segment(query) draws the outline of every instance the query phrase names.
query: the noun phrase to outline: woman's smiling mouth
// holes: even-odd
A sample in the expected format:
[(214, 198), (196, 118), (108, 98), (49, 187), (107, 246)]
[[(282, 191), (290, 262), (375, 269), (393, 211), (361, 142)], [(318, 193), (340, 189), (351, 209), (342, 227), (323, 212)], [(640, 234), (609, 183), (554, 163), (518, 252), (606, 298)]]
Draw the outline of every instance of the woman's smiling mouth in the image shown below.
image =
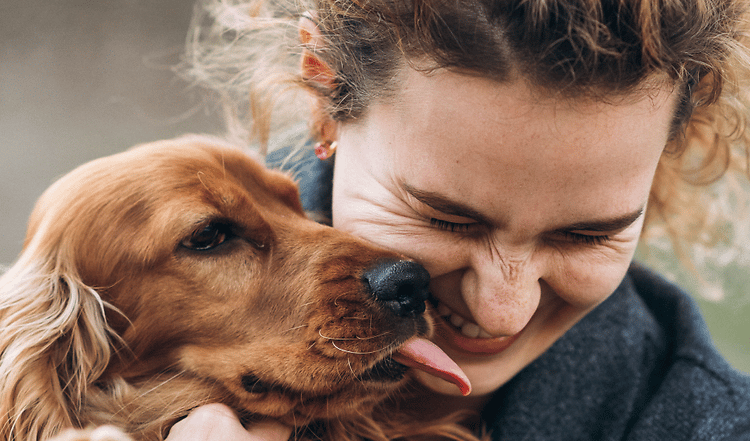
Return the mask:
[(476, 324), (457, 314), (446, 305), (434, 298), (436, 315), (436, 336), (444, 341), (452, 348), (461, 352), (476, 355), (495, 355), (507, 349), (520, 335), (522, 331), (512, 336), (494, 337)]

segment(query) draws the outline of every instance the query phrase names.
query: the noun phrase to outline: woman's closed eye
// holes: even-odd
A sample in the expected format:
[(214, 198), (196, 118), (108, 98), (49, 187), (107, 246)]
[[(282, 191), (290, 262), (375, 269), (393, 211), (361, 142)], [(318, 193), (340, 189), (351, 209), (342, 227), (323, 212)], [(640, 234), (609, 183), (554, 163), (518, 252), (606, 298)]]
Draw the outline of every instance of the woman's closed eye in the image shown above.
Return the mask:
[[(562, 231), (557, 233), (561, 237), (566, 241), (586, 245), (600, 245), (611, 240), (610, 235), (606, 234), (587, 234), (571, 231)], [(448, 221), (436, 218), (431, 218), (430, 223), (433, 227), (450, 232), (465, 233), (470, 231), (477, 226), (477, 223), (461, 223)]]
[(468, 232), (471, 228), (471, 227), (476, 225), (476, 223), (462, 223), (447, 221), (442, 219), (434, 218), (430, 218), (430, 224), (438, 229), (453, 232)]
[(578, 244), (589, 245), (600, 245), (607, 242), (611, 239), (610, 235), (604, 234), (584, 234), (579, 232), (569, 231), (562, 231), (557, 234), (562, 236), (565, 240)]

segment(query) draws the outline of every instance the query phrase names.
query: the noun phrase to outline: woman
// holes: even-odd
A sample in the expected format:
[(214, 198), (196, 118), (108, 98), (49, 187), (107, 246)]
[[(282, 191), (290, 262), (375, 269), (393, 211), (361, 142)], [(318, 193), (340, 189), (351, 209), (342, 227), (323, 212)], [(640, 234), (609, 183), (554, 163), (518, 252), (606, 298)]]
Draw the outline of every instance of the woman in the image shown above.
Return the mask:
[[(330, 208), (326, 171), (331, 159), (301, 179), (306, 207), (331, 217), (332, 225), (414, 258), (430, 271), (433, 302), (440, 314), (435, 341), (466, 372), (474, 387), (471, 395), (463, 398), (451, 385), (425, 374), (416, 374), (422, 389), (406, 406), (426, 420), (456, 409), (476, 410), (495, 439), (709, 439), (750, 437), (750, 378), (732, 370), (714, 349), (694, 305), (684, 293), (631, 261), (643, 229), (661, 221), (678, 241), (697, 236), (701, 210), (685, 201), (687, 183), (705, 183), (736, 170), (734, 150), (748, 148), (746, 96), (741, 88), (748, 76), (747, 49), (743, 44), (746, 2), (722, 0), (652, 2), (647, 0), (463, 1), (319, 1), (300, 14), (261, 1), (235, 10), (223, 3), (205, 5), (220, 32), (198, 28), (193, 72), (228, 73), (210, 68), (233, 63), (242, 84), (211, 83), (228, 97), (232, 90), (250, 90), (251, 136), (264, 147), (269, 143), (272, 105), (268, 99), (290, 84), (300, 84), (312, 95), (312, 132), (320, 158), (335, 155)], [(198, 409), (173, 429), (169, 439), (287, 439), (289, 428), (271, 426), (244, 428), (221, 406)], [(278, 40), (268, 34), (296, 22), (302, 49), (293, 73), (282, 69), (285, 58), (268, 46), (257, 52), (252, 47)], [(226, 40), (226, 25), (240, 32)], [(254, 19), (238, 11), (268, 16)], [(222, 434), (196, 438), (215, 429)], [(227, 58), (205, 62), (218, 54)]]

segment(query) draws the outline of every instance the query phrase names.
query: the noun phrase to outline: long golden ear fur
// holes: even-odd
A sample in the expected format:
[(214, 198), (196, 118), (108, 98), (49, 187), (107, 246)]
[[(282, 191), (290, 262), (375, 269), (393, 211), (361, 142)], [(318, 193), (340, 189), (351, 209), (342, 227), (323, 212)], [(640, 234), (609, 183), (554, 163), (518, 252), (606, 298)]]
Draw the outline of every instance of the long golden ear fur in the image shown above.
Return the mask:
[(74, 270), (61, 263), (67, 260), (57, 252), (42, 253), (32, 240), (15, 265), (0, 277), (0, 389), (0, 439), (23, 441), (48, 439), (65, 427), (80, 427), (75, 415), (81, 409), (86, 391), (105, 369), (112, 353), (110, 340), (114, 335), (107, 326), (104, 313), (105, 305), (95, 290), (82, 283)]

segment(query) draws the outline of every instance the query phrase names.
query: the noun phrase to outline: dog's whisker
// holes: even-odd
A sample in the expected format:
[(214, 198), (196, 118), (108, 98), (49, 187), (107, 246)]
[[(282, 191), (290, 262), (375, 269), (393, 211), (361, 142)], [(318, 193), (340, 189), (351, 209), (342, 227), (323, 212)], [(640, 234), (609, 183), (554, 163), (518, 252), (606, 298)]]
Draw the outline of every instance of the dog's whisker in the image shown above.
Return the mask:
[(140, 393), (144, 396), (167, 384), (175, 379), (181, 375), (181, 372), (178, 372), (173, 375), (165, 379), (162, 379), (160, 383), (155, 384), (152, 388), (148, 389), (145, 389)]
[[(137, 391), (136, 397), (145, 397), (159, 389), (164, 387), (177, 378), (185, 371), (179, 371), (168, 377), (160, 379), (160, 381), (155, 383), (151, 388), (135, 390)], [(122, 416), (126, 417), (134, 410), (129, 408), (123, 403), (119, 409), (113, 413), (114, 418)], [(170, 405), (176, 402), (177, 397), (173, 395), (169, 403), (162, 403), (165, 405), (169, 404)], [(147, 407), (144, 406), (140, 406), (139, 409)]]
[(386, 331), (382, 333), (375, 335), (364, 337), (360, 336), (350, 337), (332, 337), (323, 335), (321, 330), (319, 330), (318, 333), (320, 337), (327, 340), (346, 341), (369, 340), (383, 337), (391, 333), (390, 331)]
[(343, 294), (339, 294), (333, 301), (333, 303), (335, 306), (339, 306), (339, 299), (348, 295), (349, 294), (341, 293)]
[(302, 325), (301, 325), (293, 327), (281, 332), (281, 333), (285, 333), (290, 332), (295, 330), (304, 328), (309, 326), (308, 324), (304, 324)]
[(389, 331), (387, 331), (383, 332), (383, 333), (367, 337), (363, 337), (357, 336), (356, 339), (359, 340), (368, 340), (376, 338), (380, 338), (388, 335), (392, 333)]
[(379, 349), (371, 351), (360, 352), (356, 351), (352, 351), (344, 349), (336, 345), (337, 344), (333, 341), (330, 343), (338, 350), (345, 353), (356, 355), (368, 355), (376, 353), (382, 352), (382, 349)]
[(196, 174), (198, 179), (201, 184), (206, 190), (211, 191), (210, 189), (203, 180), (202, 176), (206, 175), (205, 174), (204, 172), (200, 171), (199, 170)]
[(347, 340), (343, 338), (338, 338), (330, 337), (323, 335), (321, 330), (319, 330), (318, 333), (321, 338), (328, 340)]
[(223, 173), (224, 178), (226, 179), (227, 175), (227, 171), (225, 161), (224, 151), (221, 154), (221, 166)]

